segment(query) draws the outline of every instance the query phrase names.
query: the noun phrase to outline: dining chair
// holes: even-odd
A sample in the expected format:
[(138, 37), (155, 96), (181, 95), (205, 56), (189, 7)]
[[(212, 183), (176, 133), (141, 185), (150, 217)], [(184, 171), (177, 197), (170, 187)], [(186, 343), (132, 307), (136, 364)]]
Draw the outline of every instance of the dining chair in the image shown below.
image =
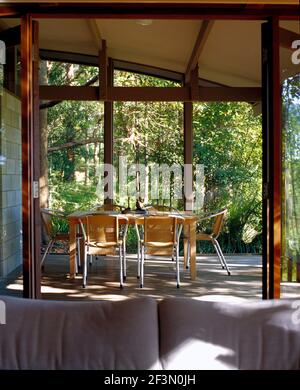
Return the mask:
[(200, 232), (196, 234), (196, 240), (201, 241), (210, 241), (213, 245), (219, 259), (222, 269), (226, 269), (229, 276), (231, 274), (225, 258), (222, 251), (220, 246), (218, 240), (217, 240), (221, 232), (224, 220), (227, 210), (225, 209), (217, 213), (209, 215), (205, 217), (199, 219), (199, 222), (206, 220), (212, 221), (212, 230), (208, 233), (204, 232)]
[(141, 253), (138, 253), (138, 277), (140, 277), (140, 287), (143, 288), (144, 284), (144, 271), (145, 255), (162, 256), (166, 256), (171, 258), (174, 256), (176, 260), (176, 271), (177, 289), (180, 285), (179, 242), (182, 229), (184, 218), (180, 216), (174, 216), (168, 215), (164, 216), (160, 215), (148, 215), (144, 217), (143, 230), (141, 234), (139, 227), (140, 224), (136, 221), (135, 225), (138, 237), (139, 244), (138, 249)]
[(123, 288), (123, 280), (126, 280), (126, 238), (128, 226), (128, 218), (123, 215), (110, 215), (105, 214), (101, 215), (89, 215), (79, 220), (84, 237), (85, 249), (84, 248), (83, 271), (83, 286), (85, 289), (87, 282), (87, 257), (93, 255), (115, 255), (117, 249), (119, 250), (120, 284), (120, 288)]
[[(41, 262), (41, 267), (43, 270), (45, 260), (53, 245), (56, 241), (67, 242), (70, 240), (69, 232), (62, 232), (58, 230), (55, 226), (55, 221), (62, 220), (68, 222), (67, 214), (61, 211), (54, 210), (42, 208), (41, 211), (41, 217), (44, 230), (48, 238), (48, 243), (45, 251), (42, 257)], [(80, 250), (77, 250), (75, 266), (76, 275), (78, 272), (78, 268), (81, 263), (80, 254)], [(77, 247), (78, 249), (80, 245), (80, 241), (83, 237), (81, 233), (77, 233), (76, 237)]]

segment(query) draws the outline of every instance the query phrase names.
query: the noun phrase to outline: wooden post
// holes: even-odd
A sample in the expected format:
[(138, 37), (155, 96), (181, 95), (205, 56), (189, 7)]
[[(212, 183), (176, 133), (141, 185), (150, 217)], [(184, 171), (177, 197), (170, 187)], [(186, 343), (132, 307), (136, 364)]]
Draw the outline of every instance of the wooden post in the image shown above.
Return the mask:
[(33, 28), (31, 16), (27, 14), (21, 18), (21, 96), (22, 118), (22, 216), (23, 238), (23, 293), (24, 297), (35, 298), (37, 290), (35, 274), (34, 257), (35, 248), (34, 247), (34, 238), (33, 234), (34, 228), (34, 209), (32, 200), (33, 198), (33, 152), (32, 148), (33, 144), (33, 93), (32, 89), (33, 83), (33, 64), (32, 60), (33, 50), (32, 46), (33, 38)]
[(280, 79), (279, 46), (279, 22), (277, 17), (273, 17), (269, 22), (262, 24), (262, 88), (263, 140), (263, 299), (280, 298), (281, 260), (281, 139), (281, 102)]
[(39, 127), (38, 129), (39, 104), (38, 95), (39, 91), (38, 80), (38, 57), (33, 58), (33, 44), (38, 54), (38, 24), (32, 22), (31, 16), (27, 14), (21, 18), (21, 80), (22, 134), (22, 215), (23, 237), (23, 296), (29, 298), (40, 298), (40, 221), (39, 208), (38, 189), (35, 185), (39, 177), (39, 153), (34, 153), (34, 146), (39, 147), (38, 137)]
[(185, 102), (184, 105), (184, 200), (185, 210), (192, 210), (193, 208), (193, 148), (193, 128), (192, 124), (193, 116), (193, 103), (189, 102)]
[(190, 95), (191, 101), (195, 101), (199, 100), (200, 94), (198, 72), (198, 63), (195, 68), (191, 71), (190, 76)]
[[(32, 104), (33, 108), (33, 141), (32, 145), (33, 179), (33, 184), (35, 188), (32, 201), (33, 201), (34, 223), (33, 228), (34, 250), (33, 264), (35, 275), (35, 298), (41, 298), (41, 269), (40, 265), (41, 261), (41, 224), (40, 201), (40, 190), (39, 186), (40, 176), (40, 114), (39, 106), (40, 104), (39, 93), (39, 66), (40, 62), (39, 53), (39, 24), (37, 21), (33, 21), (33, 54), (32, 58), (33, 62), (33, 84), (32, 88), (33, 94), (33, 100)], [(47, 159), (47, 156), (43, 157)]]
[(99, 52), (99, 99), (102, 100), (106, 100), (107, 98), (108, 77), (108, 64), (106, 46), (106, 41), (102, 39), (102, 48)]
[[(113, 102), (109, 101), (105, 101), (104, 104), (104, 164), (109, 164), (112, 168), (113, 164)], [(109, 204), (113, 203), (113, 180), (112, 173), (105, 172), (104, 176), (109, 178), (108, 184), (104, 186), (104, 191), (109, 196), (104, 199), (104, 203)], [(107, 77), (107, 81), (109, 86), (113, 86), (113, 66), (112, 61), (110, 58), (108, 68)]]
[(273, 216), (273, 248), (274, 254), (272, 267), (270, 269), (270, 298), (280, 298), (281, 268), (281, 195), (281, 182), (282, 172), (281, 161), (282, 157), (281, 150), (282, 137), (281, 124), (281, 119), (282, 101), (280, 79), (280, 64), (279, 23), (279, 18), (276, 17), (272, 19), (272, 61), (273, 67), (272, 71), (273, 85), (272, 101), (273, 107), (273, 130), (272, 134), (273, 150), (274, 151), (272, 156), (273, 170), (272, 174), (273, 178)]

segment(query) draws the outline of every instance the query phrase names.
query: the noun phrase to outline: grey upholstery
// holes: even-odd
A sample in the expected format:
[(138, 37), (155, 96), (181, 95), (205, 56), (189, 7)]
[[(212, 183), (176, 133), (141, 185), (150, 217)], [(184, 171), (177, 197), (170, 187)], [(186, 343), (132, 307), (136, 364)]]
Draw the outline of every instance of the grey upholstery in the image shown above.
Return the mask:
[(119, 302), (73, 302), (51, 301), (32, 301), (18, 298), (0, 297), (6, 303), (6, 325), (0, 325), (0, 369), (105, 369), (109, 370), (118, 369), (142, 369), (159, 368), (159, 345), (157, 307), (155, 300), (144, 298)]
[(208, 302), (179, 298), (163, 300), (159, 305), (160, 337), (160, 356), (163, 369), (300, 369), (300, 317), (299, 309), (292, 307), (292, 301), (262, 301), (250, 303), (240, 303)]
[(199, 301), (186, 298), (174, 298), (166, 299), (158, 303), (150, 298), (137, 298), (120, 302), (109, 302), (105, 301), (87, 302), (38, 301), (0, 296), (6, 305), (6, 325), (0, 325), (0, 369), (105, 369), (109, 370), (122, 369), (250, 369), (300, 369), (300, 302), (296, 301), (296, 306), (292, 307), (294, 301), (265, 301), (232, 303)]

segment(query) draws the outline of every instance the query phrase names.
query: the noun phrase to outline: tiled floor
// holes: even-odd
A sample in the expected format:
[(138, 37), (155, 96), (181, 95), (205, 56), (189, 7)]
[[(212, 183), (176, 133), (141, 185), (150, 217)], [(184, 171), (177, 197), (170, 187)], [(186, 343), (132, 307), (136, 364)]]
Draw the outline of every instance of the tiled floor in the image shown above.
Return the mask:
[[(221, 269), (218, 260), (215, 256), (197, 256), (197, 280), (191, 282), (188, 270), (181, 269), (181, 289), (176, 289), (175, 264), (167, 259), (152, 259), (147, 261), (145, 268), (145, 277), (144, 288), (140, 289), (136, 276), (137, 264), (136, 257), (128, 254), (127, 267), (127, 279), (123, 290), (119, 289), (118, 257), (102, 257), (94, 261), (89, 270), (88, 286), (82, 289), (82, 276), (78, 275), (75, 280), (70, 280), (68, 276), (68, 255), (50, 255), (46, 261), (42, 279), (42, 294), (44, 299), (67, 300), (121, 300), (138, 296), (148, 296), (158, 299), (175, 296), (192, 297), (196, 299), (213, 300), (230, 300), (261, 299), (262, 277), (261, 257), (248, 255), (234, 256), (226, 256), (228, 265), (231, 269), (231, 276)], [(0, 283), (0, 294), (22, 295), (22, 279), (19, 272), (17, 271)], [(300, 297), (300, 285), (293, 283), (283, 285), (283, 297)]]

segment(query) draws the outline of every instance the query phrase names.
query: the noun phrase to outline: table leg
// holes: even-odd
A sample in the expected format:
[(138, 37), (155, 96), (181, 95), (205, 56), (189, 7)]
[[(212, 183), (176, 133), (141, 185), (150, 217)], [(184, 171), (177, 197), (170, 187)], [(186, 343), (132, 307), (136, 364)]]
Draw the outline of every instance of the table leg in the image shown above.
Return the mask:
[(196, 263), (196, 222), (192, 222), (190, 225), (190, 271), (191, 279), (194, 280), (195, 280), (197, 276)]
[(74, 221), (70, 220), (69, 223), (70, 228), (69, 239), (69, 261), (70, 275), (70, 279), (74, 279), (75, 277), (75, 271), (76, 251), (76, 224)]
[(80, 246), (80, 266), (82, 267), (84, 263), (84, 256), (85, 242), (83, 238), (79, 240)]
[(189, 225), (184, 225), (183, 229), (184, 237), (184, 268), (186, 268), (188, 263), (188, 258), (189, 254), (188, 252), (189, 234)]

